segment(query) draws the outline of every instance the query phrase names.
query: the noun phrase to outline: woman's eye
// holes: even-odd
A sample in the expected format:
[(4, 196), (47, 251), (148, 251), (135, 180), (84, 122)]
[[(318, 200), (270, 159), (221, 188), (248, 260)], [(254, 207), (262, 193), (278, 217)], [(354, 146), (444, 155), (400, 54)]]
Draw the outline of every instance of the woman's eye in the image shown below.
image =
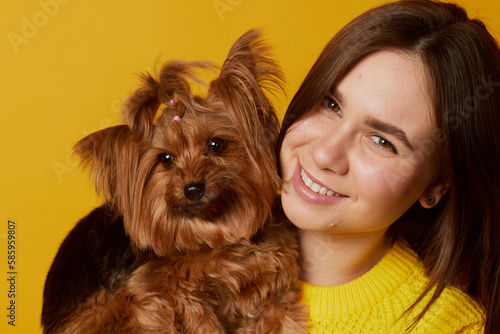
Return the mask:
[(226, 147), (226, 144), (224, 140), (216, 137), (217, 138), (212, 138), (209, 142), (208, 147), (210, 151), (216, 153), (220, 153), (224, 151)]
[(334, 112), (342, 116), (342, 113), (339, 106), (337, 102), (331, 98), (327, 97), (325, 99), (325, 107), (329, 110)]
[(171, 167), (175, 160), (175, 157), (172, 155), (168, 153), (164, 154), (163, 153), (160, 157), (160, 161), (164, 167), (168, 168)]
[(386, 150), (390, 150), (391, 151), (395, 154), (399, 153), (398, 152), (395, 146), (389, 141), (383, 137), (382, 137), (378, 135), (372, 135), (371, 138), (379, 148)]

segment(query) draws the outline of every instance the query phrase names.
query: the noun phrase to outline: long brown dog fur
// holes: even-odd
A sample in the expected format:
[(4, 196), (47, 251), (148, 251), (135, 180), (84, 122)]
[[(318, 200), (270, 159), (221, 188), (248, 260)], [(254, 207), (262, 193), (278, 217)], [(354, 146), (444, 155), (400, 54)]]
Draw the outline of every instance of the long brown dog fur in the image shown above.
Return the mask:
[(258, 31), (252, 29), (235, 42), (216, 79), (211, 82), (205, 97), (194, 95), (190, 86), (201, 82), (197, 71), (216, 69), (210, 62), (171, 61), (165, 64), (157, 76), (143, 75), (143, 85), (130, 96), (123, 112), (125, 124), (98, 131), (81, 140), (74, 150), (91, 174), (106, 204), (79, 222), (61, 245), (46, 280), (42, 318), (44, 333), (306, 333), (307, 310), (300, 303), (301, 297), (298, 276), (298, 246), (294, 230), (282, 215), (276, 197), (279, 181), (276, 169), (275, 144), (279, 127), (278, 117), (266, 93), (282, 89), (282, 74), (269, 54), (269, 48), (262, 40)]

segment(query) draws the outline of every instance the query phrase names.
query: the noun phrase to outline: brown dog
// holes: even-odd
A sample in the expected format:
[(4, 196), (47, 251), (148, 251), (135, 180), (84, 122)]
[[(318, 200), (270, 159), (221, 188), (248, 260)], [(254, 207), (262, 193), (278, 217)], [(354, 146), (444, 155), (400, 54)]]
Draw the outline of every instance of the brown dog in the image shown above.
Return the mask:
[(165, 64), (156, 78), (144, 74), (142, 86), (132, 94), (124, 108), (125, 124), (105, 129), (89, 135), (78, 143), (75, 150), (95, 180), (97, 190), (107, 203), (92, 212), (78, 223), (62, 244), (48, 274), (45, 286), (42, 319), (45, 333), (300, 333), (306, 332), (307, 311), (300, 303), (300, 290), (298, 279), (298, 247), (294, 230), (274, 207), (279, 180), (276, 169), (275, 146), (279, 125), (275, 111), (265, 93), (282, 87), (282, 75), (257, 31), (251, 30), (237, 40), (220, 70), (219, 77), (210, 83), (206, 97), (194, 96), (191, 90), (192, 81), (200, 83), (196, 73), (200, 69), (214, 69), (208, 62), (173, 61)]

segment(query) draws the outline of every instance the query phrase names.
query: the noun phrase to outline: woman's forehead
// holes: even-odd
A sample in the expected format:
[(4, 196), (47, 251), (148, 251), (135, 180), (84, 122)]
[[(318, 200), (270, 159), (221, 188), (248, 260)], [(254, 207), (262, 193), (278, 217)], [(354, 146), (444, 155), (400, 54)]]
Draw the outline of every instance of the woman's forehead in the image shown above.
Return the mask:
[(410, 139), (419, 140), (426, 136), (435, 126), (433, 107), (428, 88), (428, 79), (423, 63), (418, 58), (387, 51), (381, 51), (366, 57), (353, 67), (334, 89), (331, 96), (337, 101), (347, 117), (349, 112), (359, 114), (364, 120), (368, 119), (375, 120), (379, 123), (386, 123), (402, 129)]

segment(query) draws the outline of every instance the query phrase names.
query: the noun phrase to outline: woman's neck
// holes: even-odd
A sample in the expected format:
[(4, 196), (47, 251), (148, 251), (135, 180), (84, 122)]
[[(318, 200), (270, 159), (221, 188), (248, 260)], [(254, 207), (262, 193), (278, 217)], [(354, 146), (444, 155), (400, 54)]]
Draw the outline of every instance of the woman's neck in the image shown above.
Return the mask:
[(392, 245), (386, 240), (385, 231), (363, 235), (348, 236), (344, 235), (338, 236), (330, 233), (313, 231), (306, 231), (302, 230), (299, 235), (300, 239), (301, 264), (301, 279), (311, 284), (322, 286), (334, 286), (344, 284), (357, 278), (363, 275), (381, 260), (388, 251)]

